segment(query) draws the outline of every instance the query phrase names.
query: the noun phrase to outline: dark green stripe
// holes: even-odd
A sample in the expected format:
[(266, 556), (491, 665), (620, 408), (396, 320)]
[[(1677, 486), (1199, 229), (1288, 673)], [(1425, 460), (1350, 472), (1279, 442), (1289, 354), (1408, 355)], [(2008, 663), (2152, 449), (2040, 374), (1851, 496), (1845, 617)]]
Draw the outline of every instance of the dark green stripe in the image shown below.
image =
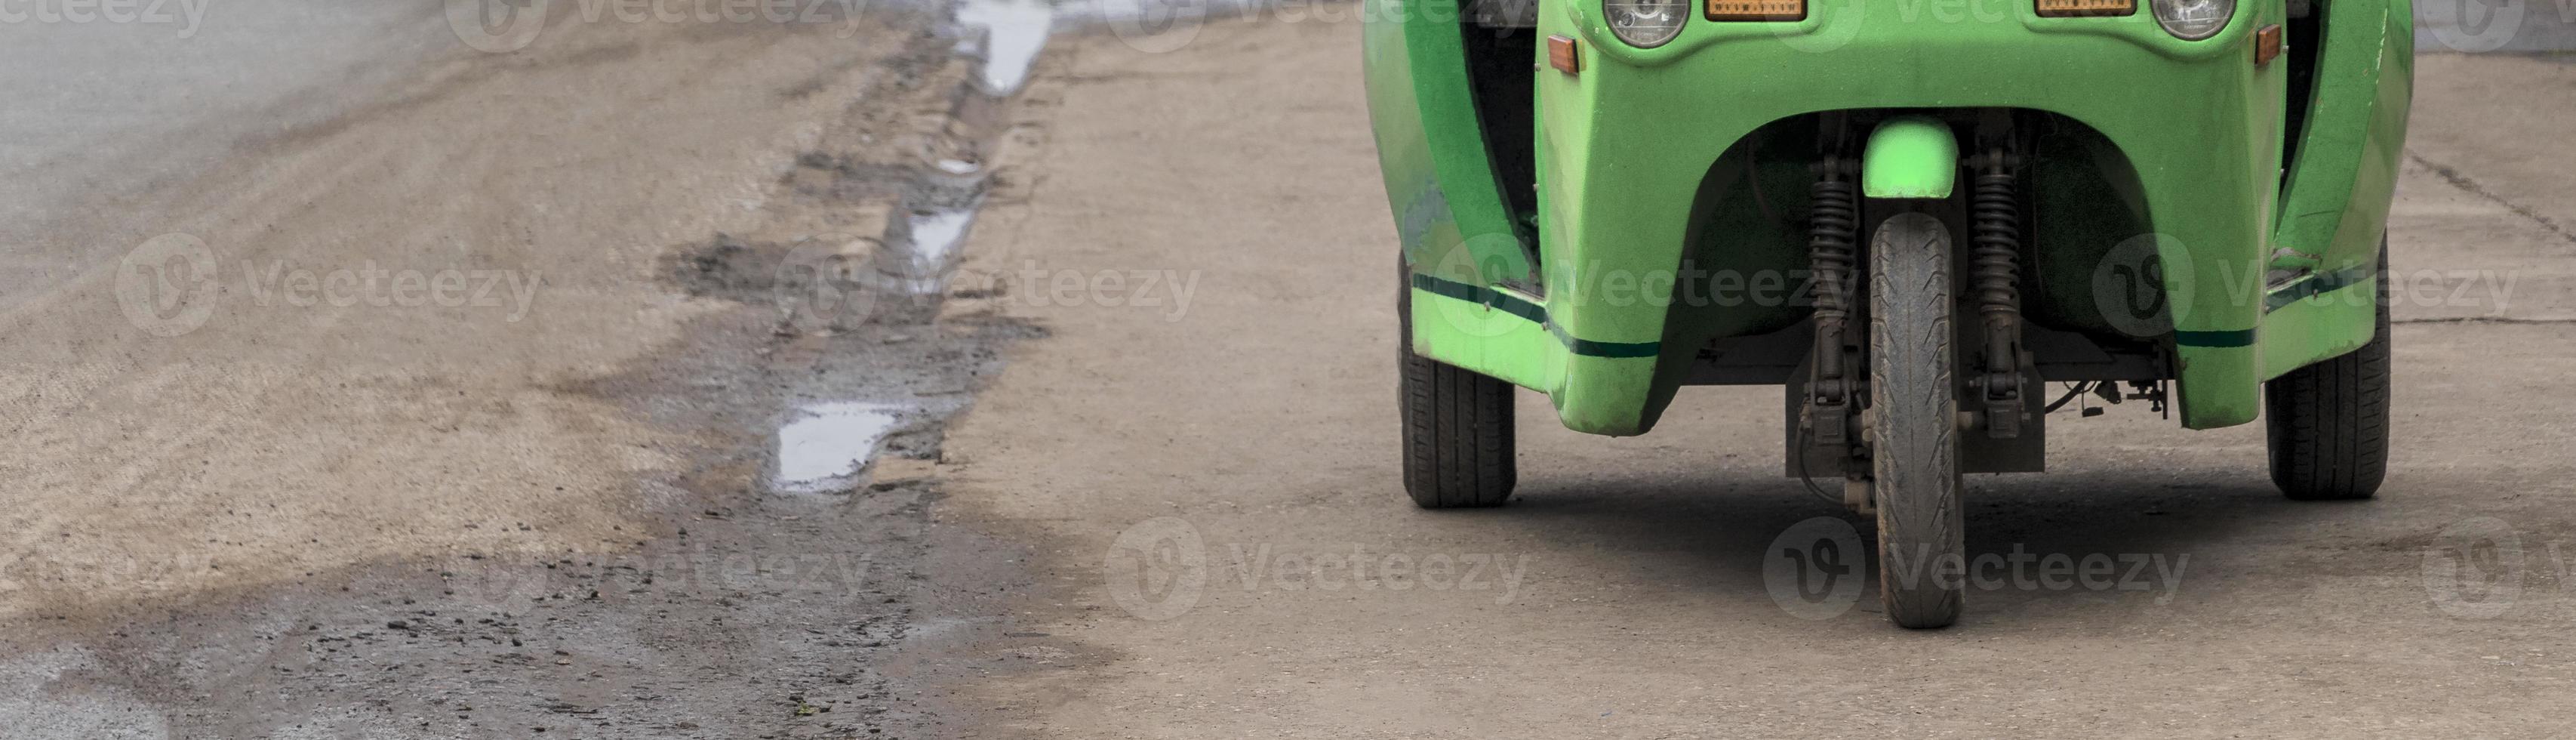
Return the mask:
[[(1502, 291), (1417, 273), (1410, 278), (1412, 286), (1441, 296), (1496, 308), (1543, 325), (1575, 354), (1608, 358), (1631, 358), (1660, 356), (1660, 342), (1625, 343), (1589, 341), (1574, 337), (1549, 320), (1544, 307)], [(2254, 344), (2255, 332), (2248, 330), (2175, 331), (2175, 341), (2180, 345), (2217, 348), (2246, 347)]]
[(1549, 323), (1546, 327), (1568, 346), (1569, 350), (1578, 355), (1608, 358), (1635, 358), (1658, 357), (1660, 353), (1660, 342), (1627, 343), (1597, 342), (1575, 338), (1567, 334), (1555, 324)]
[(1491, 307), (1543, 325), (1575, 354), (1608, 358), (1631, 358), (1660, 356), (1660, 342), (1625, 343), (1589, 341), (1574, 337), (1550, 320), (1544, 306), (1495, 289), (1416, 273), (1411, 276), (1411, 286), (1445, 297)]
[(2376, 268), (2371, 266), (2356, 266), (2335, 272), (2309, 275), (2287, 286), (2273, 291), (2267, 295), (2265, 309), (2267, 313), (2281, 308), (2299, 300), (2351, 286), (2376, 277)]
[(2255, 333), (2252, 329), (2242, 330), (2200, 331), (2176, 331), (2174, 335), (2177, 344), (2188, 346), (2216, 348), (2245, 347), (2250, 346), (2254, 343)]
[(1413, 287), (1425, 290), (1441, 296), (1474, 303), (1501, 310), (1536, 323), (1547, 323), (1547, 314), (1544, 307), (1501, 291), (1421, 274), (1413, 274), (1411, 282)]

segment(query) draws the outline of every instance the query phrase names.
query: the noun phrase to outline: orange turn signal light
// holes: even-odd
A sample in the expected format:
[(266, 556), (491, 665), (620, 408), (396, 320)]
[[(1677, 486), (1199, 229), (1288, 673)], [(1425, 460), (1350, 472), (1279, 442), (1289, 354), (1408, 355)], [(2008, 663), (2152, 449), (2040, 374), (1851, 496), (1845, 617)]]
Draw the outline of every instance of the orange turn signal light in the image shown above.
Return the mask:
[(2136, 0), (2036, 0), (2037, 15), (2044, 17), (2092, 17), (2125, 16), (2133, 14), (2136, 9)]
[(1805, 0), (1707, 0), (1705, 14), (1710, 21), (1797, 21), (1805, 19), (1807, 11)]
[(2274, 23), (2258, 29), (2255, 35), (2255, 65), (2259, 67), (2265, 65), (2280, 54), (2283, 48), (2283, 27)]
[(1547, 40), (1547, 51), (1550, 65), (1557, 70), (1568, 75), (1579, 74), (1581, 68), (1579, 50), (1576, 40), (1565, 35), (1550, 35)]

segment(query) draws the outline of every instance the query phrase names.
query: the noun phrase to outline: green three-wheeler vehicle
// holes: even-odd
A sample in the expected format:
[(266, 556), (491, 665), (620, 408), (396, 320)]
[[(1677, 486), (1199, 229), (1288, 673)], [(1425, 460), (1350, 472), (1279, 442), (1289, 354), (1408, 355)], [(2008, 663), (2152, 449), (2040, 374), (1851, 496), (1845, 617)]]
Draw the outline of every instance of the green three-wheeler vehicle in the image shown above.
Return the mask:
[(2412, 24), (2407, 0), (1366, 0), (1367, 94), (1401, 247), (1405, 487), (1421, 507), (1498, 506), (1515, 486), (1513, 385), (1545, 393), (1568, 428), (1603, 435), (1646, 434), (1683, 385), (1760, 384), (1785, 387), (1784, 474), (1876, 518), (1882, 599), (1892, 620), (1909, 628), (1950, 625), (1962, 609), (1961, 473), (2041, 471), (2047, 413), (2078, 393), (2146, 403), (2196, 430), (2267, 420), (2273, 481), (2295, 499), (2371, 497), (2384, 476), (2390, 396), (2384, 229), (2411, 98)]

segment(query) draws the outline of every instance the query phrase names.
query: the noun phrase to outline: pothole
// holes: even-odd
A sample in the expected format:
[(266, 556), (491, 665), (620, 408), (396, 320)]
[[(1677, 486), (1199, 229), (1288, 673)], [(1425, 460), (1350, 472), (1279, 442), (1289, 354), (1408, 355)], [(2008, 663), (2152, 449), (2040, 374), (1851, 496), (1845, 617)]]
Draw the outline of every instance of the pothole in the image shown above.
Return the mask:
[(840, 493), (854, 488), (884, 441), (901, 427), (905, 409), (899, 405), (850, 401), (807, 404), (794, 411), (776, 432), (775, 470), (770, 487), (777, 492), (804, 494)]

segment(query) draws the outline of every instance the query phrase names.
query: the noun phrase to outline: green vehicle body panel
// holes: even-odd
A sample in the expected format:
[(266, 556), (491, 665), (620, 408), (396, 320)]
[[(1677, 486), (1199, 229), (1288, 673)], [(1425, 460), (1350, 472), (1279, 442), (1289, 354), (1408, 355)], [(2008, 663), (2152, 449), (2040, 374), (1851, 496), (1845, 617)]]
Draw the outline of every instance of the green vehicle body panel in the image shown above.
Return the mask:
[(1869, 198), (1894, 199), (1946, 198), (1952, 195), (1960, 162), (1957, 137), (1947, 123), (1924, 116), (1900, 116), (1883, 122), (1872, 132), (1866, 144), (1862, 160), (1862, 193)]
[[(1737, 144), (1768, 124), (1812, 113), (1843, 110), (2013, 108), (2051, 112), (2100, 134), (2066, 152), (2127, 176), (2098, 218), (2041, 220), (2038, 248), (2095, 255), (2132, 240), (2160, 260), (2168, 326), (2154, 335), (2174, 348), (2178, 410), (2185, 427), (2210, 429), (2255, 419), (2263, 381), (2362, 346), (2376, 327), (2367, 294), (2400, 156), (2411, 89), (2412, 27), (2408, 0), (2329, 0), (2308, 117), (2301, 131), (2286, 131), (2288, 64), (2253, 65), (2253, 30), (2286, 21), (2281, 0), (2244, 0), (2221, 33), (2196, 43), (2171, 38), (2146, 11), (2112, 18), (2038, 18), (2027, 0), (1913, 1), (1812, 0), (1805, 21), (1719, 24), (1693, 15), (1678, 38), (1653, 50), (1628, 47), (1607, 32), (1597, 1), (1541, 0), (1538, 34), (1571, 36), (1581, 45), (1581, 73), (1535, 72), (1536, 229), (1515, 222), (1478, 121), (1455, 2), (1366, 1), (1367, 89), (1388, 192), (1411, 277), (1414, 352), (1548, 394), (1568, 428), (1606, 435), (1649, 431), (1707, 340), (1780, 329), (1780, 310), (1676, 301), (1694, 259), (1790, 260), (1804, 247), (1769, 233), (1710, 233), (1694, 203), (1756, 201), (1762, 209), (1803, 208), (1803, 192), (1723, 185), (1713, 171), (1795, 174), (1805, 162), (1762, 161)], [(2041, 264), (2031, 310), (2083, 325), (2092, 306), (2093, 260)], [(1894, 147), (1865, 156), (1863, 183), (1878, 177), (1892, 193), (1933, 191), (1928, 155)], [(2310, 271), (2287, 284), (2268, 285), (2269, 268)], [(1925, 129), (1908, 124), (1897, 136), (1917, 138)], [(2046, 197), (2051, 173), (2031, 185)], [(2296, 161), (2282, 161), (2294, 136)]]
[(1370, 18), (1390, 18), (1399, 13), (1414, 15), (1417, 22), (1370, 22), (1363, 25), (1367, 94), (1386, 187), (1392, 199), (1406, 261), (1415, 265), (1450, 263), (1451, 277), (1482, 284), (1481, 274), (1527, 279), (1532, 268), (1511, 223), (1512, 219), (1491, 164), (1471, 95), (1455, 6), (1407, 4), (1397, 0), (1365, 0)]

